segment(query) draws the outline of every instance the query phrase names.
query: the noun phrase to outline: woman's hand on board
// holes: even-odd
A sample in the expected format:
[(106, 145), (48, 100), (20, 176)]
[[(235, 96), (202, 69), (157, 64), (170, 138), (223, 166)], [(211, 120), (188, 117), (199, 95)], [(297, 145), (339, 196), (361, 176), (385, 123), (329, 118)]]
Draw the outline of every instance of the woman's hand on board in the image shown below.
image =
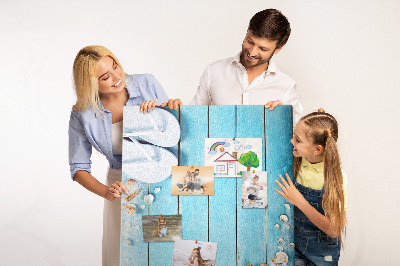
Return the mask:
[(180, 106), (182, 106), (182, 101), (179, 99), (171, 99), (167, 102), (165, 102), (160, 105), (157, 102), (152, 100), (148, 101), (143, 101), (140, 106), (140, 111), (144, 113), (149, 112), (155, 108), (157, 106), (163, 107), (168, 106), (169, 110), (170, 109), (178, 110), (176, 109)]
[(105, 198), (110, 201), (112, 201), (116, 198), (121, 198), (122, 192), (128, 194), (128, 192), (122, 182), (118, 181), (117, 181), (111, 185), (108, 190), (107, 194)]
[(170, 109), (178, 110), (176, 109), (180, 106), (182, 106), (182, 101), (179, 99), (171, 99), (167, 102), (164, 102), (161, 106), (161, 107), (168, 106), (169, 110)]
[(275, 189), (276, 192), (282, 196), (289, 202), (297, 206), (305, 201), (306, 201), (302, 194), (299, 192), (293, 183), (289, 175), (286, 173), (285, 175), (287, 179), (287, 183), (286, 180), (281, 176), (283, 175), (279, 175), (281, 182), (277, 180), (275, 180), (275, 181), (282, 191)]
[(157, 102), (152, 100), (148, 101), (143, 101), (140, 106), (140, 112), (146, 113), (147, 112), (151, 112), (149, 111), (154, 110), (155, 106), (159, 106)]

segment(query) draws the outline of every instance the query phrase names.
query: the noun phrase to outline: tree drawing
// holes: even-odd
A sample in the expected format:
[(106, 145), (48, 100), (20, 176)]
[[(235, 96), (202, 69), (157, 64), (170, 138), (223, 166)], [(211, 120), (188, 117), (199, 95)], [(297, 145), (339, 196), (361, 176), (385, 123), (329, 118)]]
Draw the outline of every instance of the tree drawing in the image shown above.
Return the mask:
[(247, 171), (250, 171), (250, 167), (252, 167), (257, 168), (259, 165), (259, 160), (256, 153), (250, 151), (247, 153), (243, 153), (238, 160), (239, 163), (247, 167)]

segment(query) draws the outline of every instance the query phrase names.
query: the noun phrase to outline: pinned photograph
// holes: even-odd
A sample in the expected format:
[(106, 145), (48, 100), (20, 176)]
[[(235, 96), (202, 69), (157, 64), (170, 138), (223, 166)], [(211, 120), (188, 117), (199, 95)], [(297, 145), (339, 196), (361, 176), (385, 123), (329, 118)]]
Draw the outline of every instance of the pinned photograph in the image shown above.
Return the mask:
[(171, 242), (182, 239), (182, 215), (164, 215), (160, 214), (162, 215), (142, 216), (142, 222), (143, 234), (144, 242)]
[(171, 195), (214, 195), (214, 167), (210, 166), (173, 166), (172, 169)]
[(251, 172), (245, 171), (242, 174), (242, 208), (267, 208), (267, 172), (263, 171), (255, 171)]
[(215, 265), (217, 250), (217, 243), (197, 241), (191, 240), (178, 240), (175, 241), (173, 254), (171, 266), (195, 265), (208, 266), (213, 266)]
[(262, 169), (262, 138), (237, 138), (233, 139), (227, 138), (205, 138), (205, 156), (204, 165), (209, 166), (213, 166), (215, 169), (215, 173), (217, 177), (240, 177), (243, 171), (251, 171), (259, 169)]

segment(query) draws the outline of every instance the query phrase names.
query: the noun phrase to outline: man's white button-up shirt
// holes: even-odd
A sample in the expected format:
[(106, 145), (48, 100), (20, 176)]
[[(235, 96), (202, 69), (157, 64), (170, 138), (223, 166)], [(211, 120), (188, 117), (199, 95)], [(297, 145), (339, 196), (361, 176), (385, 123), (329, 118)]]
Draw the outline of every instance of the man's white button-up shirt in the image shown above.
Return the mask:
[(209, 65), (205, 70), (200, 79), (200, 83), (195, 96), (190, 103), (192, 105), (264, 105), (270, 101), (280, 100), (285, 105), (293, 105), (293, 121), (295, 125), (299, 119), (302, 111), (302, 107), (295, 91), (295, 82), (289, 77), (278, 69), (271, 59), (269, 63), (268, 69), (255, 79), (249, 85), (247, 72), (245, 68), (240, 62), (240, 53), (234, 57), (223, 59)]

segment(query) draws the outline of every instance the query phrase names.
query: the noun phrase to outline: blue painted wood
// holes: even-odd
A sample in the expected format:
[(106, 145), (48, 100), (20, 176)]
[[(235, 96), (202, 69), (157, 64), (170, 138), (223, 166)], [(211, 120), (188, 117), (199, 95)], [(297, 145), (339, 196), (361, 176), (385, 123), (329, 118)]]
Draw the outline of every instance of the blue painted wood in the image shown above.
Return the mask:
[[(215, 195), (209, 197), (209, 241), (211, 242), (218, 243), (218, 250), (216, 262), (216, 265), (236, 265), (236, 192), (237, 194), (236, 178), (220, 177), (215, 179)], [(234, 138), (236, 131), (236, 106), (209, 106), (209, 138)]]
[[(149, 210), (149, 215), (157, 215), (161, 214), (166, 215), (178, 215), (178, 196), (171, 195), (171, 175), (170, 177), (161, 182), (149, 184), (149, 193), (154, 195), (154, 202), (150, 205)], [(159, 266), (162, 265), (170, 265), (172, 260), (172, 256), (174, 247), (174, 242), (149, 242), (149, 249), (149, 265)], [(179, 110), (169, 110), (166, 106), (164, 109), (170, 112), (179, 120)], [(175, 147), (167, 148), (173, 153), (178, 156), (178, 145), (173, 146)], [(153, 191), (158, 187), (161, 189), (160, 192), (156, 193)]]
[[(293, 206), (287, 203), (283, 197), (276, 193), (275, 188), (280, 189), (274, 181), (286, 172), (292, 177), (292, 147), (290, 140), (292, 137), (292, 106), (277, 106), (272, 112), (266, 110), (265, 116), (266, 132), (266, 151), (267, 157), (273, 157), (273, 160), (267, 160), (266, 165), (268, 173), (268, 203), (269, 203), (267, 215), (267, 244), (268, 242), (267, 257), (268, 265), (273, 265), (272, 262), (281, 246), (284, 252), (288, 254), (289, 260), (288, 265), (294, 265), (294, 247), (290, 246), (290, 243), (293, 243)], [(279, 217), (283, 214), (287, 215), (290, 221), (283, 223)], [(279, 244), (281, 236), (283, 241)], [(290, 207), (286, 209), (285, 204)], [(276, 224), (280, 228), (275, 228)]]
[[(179, 165), (186, 166), (200, 166), (204, 165), (204, 139), (208, 137), (208, 106), (182, 106), (180, 110), (181, 136), (179, 151)], [(183, 238), (186, 240), (191, 240), (208, 241), (208, 196), (204, 195), (197, 195), (195, 196), (179, 196), (179, 212), (182, 216), (182, 222)]]
[[(170, 196), (171, 178), (155, 184), (148, 185), (144, 183), (139, 184), (145, 193), (154, 193), (154, 187), (161, 187), (161, 192), (155, 195), (155, 200), (152, 205), (144, 210), (140, 210), (141, 214), (133, 216), (128, 216), (121, 205), (121, 265), (170, 265), (173, 247), (173, 243), (152, 243), (148, 244), (143, 242), (142, 230), (134, 230), (133, 227), (140, 222), (141, 228), (141, 215), (146, 214), (157, 215), (161, 213), (166, 215), (180, 213), (182, 217), (183, 239), (188, 239), (214, 242), (218, 243), (217, 265), (246, 265), (250, 263), (257, 265), (267, 261), (269, 265), (273, 265), (272, 261), (280, 245), (289, 256), (289, 265), (294, 265), (294, 254), (293, 249), (290, 245), (293, 241), (293, 206), (289, 204), (289, 208), (285, 207), (285, 200), (273, 190), (277, 187), (274, 181), (278, 175), (288, 172), (292, 175), (292, 147), (290, 141), (292, 134), (292, 127), (291, 106), (278, 106), (271, 112), (260, 106), (183, 106), (180, 110), (181, 140), (179, 145), (168, 149), (179, 155), (179, 165), (204, 165), (204, 139), (208, 137), (234, 137), (236, 132), (236, 137), (250, 138), (255, 137), (263, 137), (263, 170), (268, 171), (268, 208), (267, 215), (263, 209), (242, 209), (241, 202), (241, 178), (216, 178), (215, 183), (215, 196)], [(134, 242), (130, 247), (126, 245), (123, 235), (127, 220), (130, 225), (129, 236)], [(286, 223), (279, 221), (280, 214), (286, 214), (290, 220)], [(274, 224), (279, 224), (279, 229), (274, 228)], [(178, 111), (171, 112), (178, 117)], [(269, 233), (265, 237), (265, 229)], [(125, 176), (122, 181), (130, 178)], [(281, 236), (283, 241), (278, 243)]]
[[(135, 203), (137, 207), (137, 214), (130, 214), (125, 211), (124, 207), (127, 203), (121, 200), (121, 226), (120, 249), (120, 265), (129, 265), (140, 266), (148, 264), (148, 243), (143, 242), (142, 219), (142, 215), (148, 215), (148, 209), (143, 210), (139, 208), (139, 205), (144, 205), (143, 196), (148, 194), (148, 184), (137, 180), (137, 188), (142, 190), (141, 195)], [(131, 179), (131, 177), (123, 172), (122, 177), (122, 182), (125, 184), (127, 180)], [(136, 226), (140, 226), (139, 230), (137, 230)]]
[[(250, 264), (257, 265), (266, 262), (265, 219), (265, 209), (243, 209), (241, 200), (242, 196), (241, 183), (242, 182), (241, 178), (237, 178), (238, 187), (237, 200), (237, 220), (238, 226), (237, 234), (238, 244), (237, 248), (238, 258), (238, 265), (245, 265)], [(246, 138), (264, 138), (264, 106), (246, 106), (237, 106), (237, 137)], [(259, 163), (265, 166), (265, 156), (263, 156), (263, 161)]]

